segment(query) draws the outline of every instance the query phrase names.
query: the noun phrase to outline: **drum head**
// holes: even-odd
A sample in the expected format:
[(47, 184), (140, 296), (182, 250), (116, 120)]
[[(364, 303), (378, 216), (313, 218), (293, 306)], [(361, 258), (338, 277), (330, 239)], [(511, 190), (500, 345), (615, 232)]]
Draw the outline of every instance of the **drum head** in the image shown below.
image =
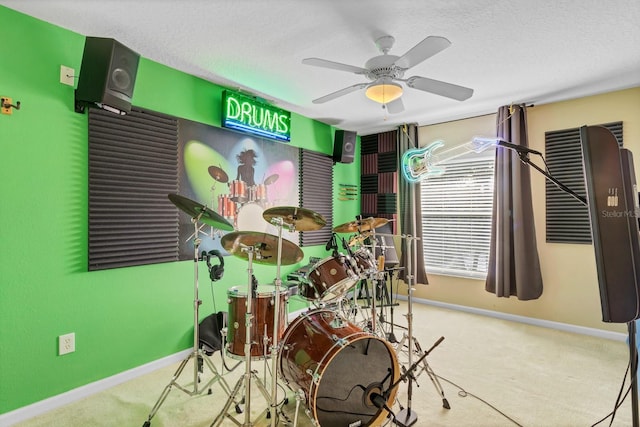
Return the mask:
[[(372, 391), (379, 393), (388, 389), (395, 379), (399, 378), (399, 370), (395, 354), (388, 344), (376, 337), (368, 336), (349, 343), (336, 354), (322, 372), (321, 379), (312, 397), (314, 414), (320, 426), (329, 426), (370, 425), (375, 421), (382, 421), (386, 418), (386, 414), (372, 404), (368, 398)], [(387, 403), (390, 407), (395, 396), (395, 391)]]
[(259, 204), (253, 203), (248, 203), (241, 207), (237, 215), (237, 228), (241, 231), (252, 231), (266, 233), (269, 225), (264, 219), (262, 215), (264, 210)]

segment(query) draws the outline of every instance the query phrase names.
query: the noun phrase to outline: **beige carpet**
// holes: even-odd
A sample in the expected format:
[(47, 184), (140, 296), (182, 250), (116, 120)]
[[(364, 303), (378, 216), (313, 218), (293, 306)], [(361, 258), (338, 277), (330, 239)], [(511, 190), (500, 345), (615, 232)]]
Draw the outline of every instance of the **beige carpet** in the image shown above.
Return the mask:
[[(612, 411), (623, 380), (628, 361), (628, 349), (625, 343), (538, 327), (421, 304), (414, 304), (414, 334), (420, 347), (426, 351), (441, 337), (446, 338), (425, 358), (433, 374), (434, 383), (425, 370), (420, 370), (413, 389), (411, 405), (417, 416), (416, 426), (508, 426), (519, 425), (527, 427), (592, 426)], [(166, 385), (170, 382), (179, 364), (175, 364), (19, 424), (20, 427), (142, 426)], [(217, 382), (212, 387), (212, 393), (192, 396), (174, 387), (151, 421), (153, 427), (192, 427), (209, 426), (221, 413), (228, 396)], [(270, 425), (271, 421), (258, 416), (268, 408), (268, 403), (253, 380), (250, 425), (259, 426)], [(280, 384), (278, 398), (289, 396), (289, 402), (283, 409), (286, 416), (278, 416), (278, 425), (286, 425), (286, 419), (294, 420), (296, 400), (291, 389)], [(632, 424), (630, 395), (617, 411), (613, 426), (628, 426)], [(400, 383), (396, 400), (388, 402), (394, 413), (407, 406), (407, 384)], [(266, 381), (266, 390), (271, 391), (270, 378), (262, 373), (272, 365), (270, 360), (252, 362), (252, 368), (257, 371), (256, 378)], [(192, 391), (193, 368), (190, 361), (177, 382)], [(231, 372), (224, 371), (224, 377), (232, 389), (244, 372), (244, 363)], [(406, 303), (401, 301), (394, 311), (395, 324), (406, 325)], [(229, 413), (236, 421), (226, 418), (220, 426), (245, 425), (245, 415), (235, 413), (232, 406)], [(309, 407), (304, 401), (298, 414), (298, 426), (305, 427), (314, 425), (305, 411)], [(222, 371), (219, 351), (210, 358), (218, 370)], [(399, 351), (398, 364), (407, 366), (407, 352)], [(441, 385), (451, 409), (445, 409), (438, 385)], [(403, 336), (404, 330), (396, 325), (393, 332), (399, 341)], [(367, 370), (361, 363), (353, 363), (353, 370)], [(211, 370), (205, 368), (203, 382), (212, 376)], [(371, 418), (392, 425), (390, 418)], [(599, 425), (610, 425), (608, 419)], [(236, 362), (227, 358), (228, 365)], [(390, 325), (383, 324), (389, 333)], [(390, 317), (387, 309), (386, 320)]]

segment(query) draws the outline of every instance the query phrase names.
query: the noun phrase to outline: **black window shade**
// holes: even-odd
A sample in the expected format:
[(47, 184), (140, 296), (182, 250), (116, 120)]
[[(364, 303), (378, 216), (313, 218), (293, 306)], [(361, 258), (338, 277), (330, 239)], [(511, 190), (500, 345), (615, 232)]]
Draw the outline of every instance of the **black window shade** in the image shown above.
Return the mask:
[(178, 260), (178, 211), (167, 197), (168, 193), (178, 193), (177, 119), (161, 114), (135, 108), (129, 114), (122, 116), (91, 107), (89, 114), (89, 226), (88, 270), (95, 270), (165, 262)]
[[(591, 235), (588, 208), (573, 197), (563, 191), (547, 179), (546, 184), (546, 241), (552, 243), (591, 243)], [(584, 171), (582, 162), (579, 127), (562, 130), (545, 132), (545, 156), (549, 173), (556, 179), (582, 197), (586, 197), (586, 191), (584, 181)], [(616, 137), (621, 148), (623, 141), (623, 122), (615, 122), (600, 125), (610, 130)]]

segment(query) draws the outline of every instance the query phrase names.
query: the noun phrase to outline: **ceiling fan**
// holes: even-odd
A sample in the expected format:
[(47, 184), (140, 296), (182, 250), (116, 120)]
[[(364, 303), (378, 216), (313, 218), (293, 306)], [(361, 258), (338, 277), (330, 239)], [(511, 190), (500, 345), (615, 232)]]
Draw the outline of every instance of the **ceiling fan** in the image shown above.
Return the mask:
[(414, 76), (404, 79), (404, 72), (450, 46), (451, 42), (447, 38), (436, 36), (429, 36), (420, 42), (400, 57), (388, 53), (391, 49), (395, 41), (394, 37), (387, 35), (377, 39), (375, 43), (382, 54), (369, 59), (365, 64), (364, 68), (318, 58), (303, 58), (303, 64), (349, 72), (365, 76), (372, 82), (368, 83), (359, 83), (342, 89), (311, 101), (316, 104), (324, 103), (358, 90), (366, 89), (367, 97), (386, 106), (388, 113), (399, 113), (405, 109), (401, 98), (404, 89), (398, 82), (404, 82), (407, 87), (416, 89), (461, 101), (471, 98), (473, 89), (419, 76)]

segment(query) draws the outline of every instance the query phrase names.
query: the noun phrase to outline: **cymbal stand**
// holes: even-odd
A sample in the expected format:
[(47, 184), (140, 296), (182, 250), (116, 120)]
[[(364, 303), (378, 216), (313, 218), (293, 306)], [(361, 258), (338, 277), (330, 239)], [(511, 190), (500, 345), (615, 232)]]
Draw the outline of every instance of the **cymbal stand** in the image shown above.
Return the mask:
[[(211, 209), (214, 210), (215, 206), (215, 198), (216, 180), (214, 180), (213, 184), (211, 187)], [(210, 228), (210, 232), (209, 237), (213, 239), (215, 233), (215, 229), (212, 225)]]
[[(413, 283), (414, 278), (412, 266), (413, 257), (416, 252), (415, 247), (416, 243), (419, 238), (409, 235), (401, 236), (407, 240), (407, 272), (406, 276), (408, 283), (408, 295), (407, 299), (408, 303), (407, 324), (407, 331), (398, 345), (398, 351), (403, 350), (406, 340), (408, 355), (408, 365), (412, 367), (413, 363), (414, 344), (418, 354), (420, 354), (419, 362), (423, 363), (423, 367), (427, 367), (426, 371), (439, 394), (443, 397), (443, 408), (450, 409), (449, 403), (445, 397), (444, 392), (436, 376), (426, 362), (426, 357), (427, 353), (422, 352), (419, 344), (413, 334), (413, 316), (412, 305), (414, 288)], [(416, 377), (412, 374), (408, 376), (407, 402), (407, 406), (400, 411), (396, 416), (395, 423), (403, 427), (408, 427), (417, 422), (417, 414), (412, 409), (412, 400), (413, 382)]]
[[(272, 346), (271, 353), (272, 357), (271, 408), (271, 426), (275, 427), (277, 423), (277, 409), (278, 405), (277, 392), (277, 365), (278, 357), (277, 357), (279, 346), (278, 338), (279, 330), (279, 308), (281, 280), (282, 235), (282, 231), (284, 222), (282, 217), (275, 217), (271, 219), (271, 223), (278, 227), (278, 232), (277, 265), (275, 284), (274, 303), (274, 313)], [(293, 232), (295, 229), (295, 225), (289, 225), (289, 231)]]
[[(253, 425), (251, 422), (251, 385), (253, 379), (267, 402), (271, 400), (265, 387), (261, 380), (257, 377), (257, 373), (252, 370), (251, 341), (251, 332), (253, 319), (252, 306), (253, 299), (252, 290), (252, 285), (253, 271), (252, 267), (255, 247), (243, 247), (242, 250), (248, 254), (248, 276), (247, 303), (245, 318), (245, 341), (244, 345), (245, 361), (245, 373), (238, 380), (222, 410), (214, 420), (210, 426), (219, 426), (226, 416), (238, 425), (249, 427)], [(244, 423), (241, 424), (234, 418), (228, 412), (236, 397), (242, 397), (239, 392), (244, 384), (244, 400), (245, 404), (244, 413)], [(269, 412), (267, 408), (263, 413)]]
[[(197, 236), (200, 231), (198, 226), (198, 222), (202, 214), (190, 220), (194, 225), (194, 297), (193, 304), (194, 316), (193, 318), (194, 322), (193, 345), (192, 350), (187, 357), (183, 360), (174, 374), (170, 382), (166, 386), (148, 416), (148, 419), (144, 422), (143, 427), (149, 427), (152, 419), (165, 401), (173, 386), (191, 396), (199, 395), (203, 390), (208, 389), (209, 394), (211, 394), (211, 386), (214, 382), (219, 381), (225, 393), (231, 397), (231, 391), (229, 386), (225, 379), (221, 376), (215, 366), (199, 345), (199, 307), (202, 302), (199, 298), (199, 284), (198, 263), (199, 259), (198, 254), (201, 241)], [(192, 358), (194, 359), (193, 366), (193, 385), (192, 389), (188, 389), (180, 385), (177, 381), (186, 366), (187, 362)], [(202, 370), (203, 362), (207, 365), (214, 375), (202, 388), (199, 388), (199, 374)]]

